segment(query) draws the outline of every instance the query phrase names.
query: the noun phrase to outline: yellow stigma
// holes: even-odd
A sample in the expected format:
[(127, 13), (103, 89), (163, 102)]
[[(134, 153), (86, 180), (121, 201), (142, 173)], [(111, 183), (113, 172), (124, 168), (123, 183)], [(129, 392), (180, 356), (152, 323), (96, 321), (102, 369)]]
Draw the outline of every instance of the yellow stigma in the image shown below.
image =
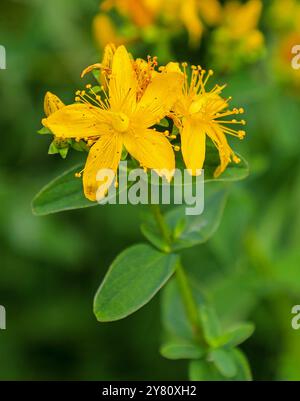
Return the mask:
[(122, 112), (118, 113), (112, 113), (112, 117), (111, 122), (114, 129), (119, 132), (124, 132), (128, 130), (129, 126), (129, 120), (127, 116), (123, 113)]

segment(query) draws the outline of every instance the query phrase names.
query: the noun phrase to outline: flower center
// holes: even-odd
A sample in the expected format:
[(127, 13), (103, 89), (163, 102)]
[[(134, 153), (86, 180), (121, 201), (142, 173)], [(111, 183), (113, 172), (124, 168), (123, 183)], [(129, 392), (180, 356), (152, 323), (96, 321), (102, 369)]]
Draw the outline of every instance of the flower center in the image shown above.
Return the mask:
[(128, 130), (129, 126), (129, 119), (124, 113), (120, 112), (121, 113), (113, 113), (112, 116), (112, 125), (115, 130), (119, 132), (124, 132)]

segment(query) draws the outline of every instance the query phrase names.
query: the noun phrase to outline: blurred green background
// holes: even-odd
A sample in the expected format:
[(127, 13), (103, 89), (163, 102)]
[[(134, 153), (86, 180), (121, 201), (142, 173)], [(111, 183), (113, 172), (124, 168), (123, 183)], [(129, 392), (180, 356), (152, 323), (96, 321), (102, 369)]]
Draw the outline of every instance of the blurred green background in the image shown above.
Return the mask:
[[(116, 323), (99, 324), (92, 313), (93, 296), (113, 258), (127, 246), (143, 240), (139, 230), (140, 214), (144, 208), (129, 206), (102, 206), (40, 218), (32, 216), (30, 202), (36, 192), (52, 178), (86, 156), (72, 152), (66, 160), (47, 154), (50, 138), (36, 135), (43, 113), (43, 96), (48, 89), (68, 103), (73, 100), (75, 90), (82, 87), (80, 72), (84, 67), (100, 60), (100, 53), (91, 29), (93, 17), (99, 12), (99, 2), (95, 0), (54, 0), (47, 2), (40, 0), (7, 0), (1, 5), (0, 24), (0, 42), (7, 50), (7, 70), (0, 70), (0, 127), (1, 131), (0, 210), (0, 304), (7, 308), (7, 331), (0, 331), (0, 379), (28, 380), (107, 379), (181, 380), (187, 378), (186, 363), (166, 361), (159, 355), (158, 350), (163, 335), (160, 320), (159, 297), (128, 319)], [(128, 46), (136, 57), (157, 53), (163, 63), (167, 53), (174, 60), (188, 60), (217, 70), (214, 79), (229, 83), (225, 93), (233, 96), (234, 106), (245, 107), (248, 124), (246, 141), (240, 142), (232, 140), (231, 145), (249, 160), (252, 175), (245, 181), (234, 185), (219, 232), (207, 244), (185, 252), (184, 259), (190, 275), (199, 288), (214, 304), (225, 325), (240, 320), (249, 320), (255, 323), (256, 331), (243, 347), (249, 359), (256, 380), (300, 380), (300, 332), (291, 328), (291, 306), (300, 303), (300, 190), (299, 125), (300, 89), (276, 75), (272, 62), (274, 51), (278, 48), (282, 33), (275, 34), (269, 26), (267, 14), (265, 9), (260, 24), (266, 39), (266, 49), (259, 59), (250, 65), (242, 64), (232, 72), (220, 67), (209, 51), (212, 36), (209, 30), (196, 49), (185, 45), (188, 39), (185, 31), (173, 37), (162, 47), (138, 40)], [(115, 17), (119, 25), (128, 23)]]

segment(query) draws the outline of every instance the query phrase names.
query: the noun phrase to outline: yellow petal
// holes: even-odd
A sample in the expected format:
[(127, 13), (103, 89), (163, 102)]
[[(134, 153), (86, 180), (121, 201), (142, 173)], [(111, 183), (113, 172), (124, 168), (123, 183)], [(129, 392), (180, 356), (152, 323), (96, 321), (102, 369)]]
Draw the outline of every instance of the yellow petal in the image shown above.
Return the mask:
[[(159, 175), (164, 175), (169, 181), (173, 175), (175, 167), (175, 156), (172, 147), (170, 143), (163, 134), (151, 129), (140, 129), (133, 132), (129, 132), (124, 135), (124, 144), (127, 150), (134, 158), (140, 162), (141, 166), (152, 169), (155, 169)], [(167, 170), (164, 172), (158, 171), (160, 170)]]
[(181, 5), (181, 19), (183, 23), (188, 31), (190, 37), (190, 41), (191, 45), (196, 46), (199, 42), (202, 36), (204, 28), (197, 9), (197, 0), (184, 0)]
[(44, 99), (44, 109), (46, 116), (48, 116), (65, 106), (64, 104), (57, 96), (50, 92), (47, 92)]
[(56, 137), (67, 138), (85, 138), (98, 136), (102, 134), (111, 132), (112, 128), (108, 123), (109, 121), (108, 112), (92, 105), (84, 104), (73, 104), (62, 108), (49, 116), (49, 117), (42, 120), (43, 125), (51, 130)]
[(91, 201), (100, 200), (106, 193), (97, 194), (97, 191), (100, 185), (105, 183), (97, 180), (97, 175), (100, 169), (110, 169), (114, 172), (116, 172), (120, 161), (122, 150), (122, 141), (120, 135), (116, 133), (109, 135), (104, 135), (91, 147), (84, 170), (83, 177), (84, 192), (86, 197)]
[(196, 170), (201, 170), (203, 167), (205, 156), (206, 136), (204, 127), (201, 124), (191, 120), (185, 119), (183, 122), (183, 128), (181, 132), (181, 148), (184, 161), (187, 168), (191, 170), (191, 174), (195, 176), (200, 174), (200, 172)]
[(112, 111), (117, 112), (123, 112), (126, 114), (130, 113), (135, 107), (136, 102), (137, 80), (135, 72), (133, 68), (132, 60), (130, 58), (129, 54), (124, 46), (117, 47), (117, 49), (113, 57), (112, 68), (112, 72), (111, 77), (109, 83), (109, 88), (110, 104)]
[(176, 72), (166, 72), (164, 71), (154, 76), (137, 106), (137, 109), (134, 118), (139, 124), (145, 127), (150, 127), (158, 122), (169, 113), (171, 109), (181, 94), (183, 81), (184, 78), (182, 73)]
[(206, 130), (208, 136), (210, 137), (217, 148), (219, 153), (220, 160), (220, 164), (216, 169), (214, 173), (214, 177), (218, 177), (219, 176), (224, 172), (231, 160), (231, 157), (235, 157), (234, 153), (230, 147), (227, 141), (226, 135), (224, 133), (218, 126), (218, 125), (213, 126), (215, 127), (207, 127)]

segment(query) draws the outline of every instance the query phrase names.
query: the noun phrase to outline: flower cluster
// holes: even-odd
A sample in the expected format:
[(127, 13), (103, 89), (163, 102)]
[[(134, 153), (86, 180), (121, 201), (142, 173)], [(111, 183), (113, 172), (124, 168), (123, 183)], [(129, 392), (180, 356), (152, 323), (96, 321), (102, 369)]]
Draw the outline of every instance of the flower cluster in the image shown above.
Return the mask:
[[(183, 28), (188, 32), (190, 45), (194, 46), (198, 45), (206, 28), (211, 26), (215, 26), (220, 22), (222, 10), (219, 0), (186, 0), (106, 0), (100, 4), (100, 13), (94, 18), (93, 28), (96, 40), (102, 48), (110, 41), (114, 41), (124, 43), (141, 38), (146, 39), (159, 26), (167, 28), (169, 33), (171, 32), (175, 34)], [(108, 14), (111, 10), (115, 10), (131, 24), (129, 32), (119, 32), (112, 19)]]
[(264, 34), (258, 29), (258, 25), (261, 15), (263, 6), (261, 0), (249, 0), (245, 3), (241, 3), (237, 1), (230, 1), (226, 3), (223, 10), (221, 23), (213, 33), (210, 49), (213, 64), (219, 69), (229, 71), (238, 70), (245, 64), (250, 64), (256, 62), (264, 53)]
[(77, 91), (74, 104), (66, 105), (48, 91), (45, 98), (45, 117), (42, 121), (43, 126), (50, 130), (58, 144), (70, 141), (83, 144), (89, 152), (83, 174), (84, 195), (93, 202), (96, 198), (96, 193), (100, 184), (97, 180), (97, 172), (102, 169), (111, 169), (117, 174), (118, 166), (123, 154), (129, 154), (145, 169), (154, 169), (158, 174), (171, 180), (175, 167), (175, 152), (181, 149), (176, 134), (168, 131), (161, 132), (156, 128), (165, 117), (172, 119), (180, 134), (183, 160), (192, 175), (196, 175), (203, 166), (205, 158), (206, 138), (210, 138), (218, 150), (220, 158), (220, 165), (215, 172), (215, 176), (220, 175), (231, 161), (238, 163), (238, 158), (228, 144), (226, 136), (232, 135), (242, 139), (246, 133), (242, 130), (236, 130), (227, 126), (237, 124), (244, 125), (246, 121), (226, 118), (243, 113), (243, 109), (229, 109), (229, 99), (224, 99), (221, 94), (225, 86), (215, 85), (211, 90), (206, 88), (213, 71), (206, 71), (199, 66), (192, 66), (188, 71), (188, 65), (171, 62), (165, 66), (158, 67), (157, 58), (139, 59), (134, 60), (123, 45), (118, 47), (109, 44), (105, 50), (104, 58), (102, 64), (95, 64), (84, 70), (82, 75), (96, 69), (100, 71), (101, 86), (86, 85), (86, 89)]

